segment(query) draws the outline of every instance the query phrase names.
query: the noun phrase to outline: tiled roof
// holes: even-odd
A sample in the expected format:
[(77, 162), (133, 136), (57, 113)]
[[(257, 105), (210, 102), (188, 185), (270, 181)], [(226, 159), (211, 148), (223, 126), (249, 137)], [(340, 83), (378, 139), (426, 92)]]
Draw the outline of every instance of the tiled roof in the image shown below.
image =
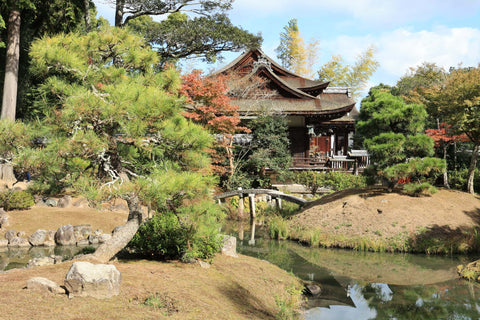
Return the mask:
[(214, 75), (242, 69), (251, 74), (256, 74), (266, 79), (269, 83), (269, 87), (278, 93), (275, 98), (267, 99), (236, 99), (231, 101), (239, 106), (239, 112), (243, 115), (254, 114), (266, 109), (276, 112), (293, 115), (325, 115), (330, 114), (331, 119), (337, 118), (342, 119), (354, 108), (355, 102), (352, 97), (349, 88), (333, 87), (328, 87), (328, 83), (318, 81), (310, 80), (292, 73), (281, 66), (265, 54), (260, 50), (253, 50), (245, 52), (236, 59), (224, 67), (213, 74)]

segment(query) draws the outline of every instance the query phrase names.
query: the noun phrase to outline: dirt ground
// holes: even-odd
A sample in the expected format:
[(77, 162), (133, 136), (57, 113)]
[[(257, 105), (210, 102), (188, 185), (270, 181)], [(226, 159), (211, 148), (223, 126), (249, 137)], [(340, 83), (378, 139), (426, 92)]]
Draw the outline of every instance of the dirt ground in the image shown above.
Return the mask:
[(294, 225), (319, 229), (328, 234), (355, 237), (362, 237), (369, 236), (387, 239), (399, 234), (413, 234), (427, 231), (442, 233), (480, 228), (480, 197), (457, 191), (442, 189), (430, 196), (413, 197), (397, 192), (389, 192), (381, 188), (350, 190), (329, 195), (310, 204), (299, 214), (294, 217), (292, 221)]

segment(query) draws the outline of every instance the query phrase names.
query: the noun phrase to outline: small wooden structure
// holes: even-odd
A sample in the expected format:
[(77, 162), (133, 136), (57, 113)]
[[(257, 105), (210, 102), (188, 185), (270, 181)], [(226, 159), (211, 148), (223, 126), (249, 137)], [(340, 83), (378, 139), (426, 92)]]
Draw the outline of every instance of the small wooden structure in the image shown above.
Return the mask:
[(255, 196), (260, 194), (267, 195), (268, 199), (270, 199), (266, 201), (272, 202), (274, 201), (277, 207), (281, 209), (281, 203), (282, 199), (288, 201), (298, 204), (301, 206), (305, 205), (307, 201), (301, 198), (292, 195), (286, 194), (277, 190), (265, 189), (244, 189), (240, 188), (237, 190), (227, 192), (214, 196), (214, 200), (216, 200), (220, 203), (222, 199), (224, 199), (235, 196), (239, 196), (239, 200), (238, 213), (240, 218), (244, 218), (244, 202), (243, 200), (245, 196), (249, 196), (250, 212), (251, 218), (253, 219), (256, 217)]

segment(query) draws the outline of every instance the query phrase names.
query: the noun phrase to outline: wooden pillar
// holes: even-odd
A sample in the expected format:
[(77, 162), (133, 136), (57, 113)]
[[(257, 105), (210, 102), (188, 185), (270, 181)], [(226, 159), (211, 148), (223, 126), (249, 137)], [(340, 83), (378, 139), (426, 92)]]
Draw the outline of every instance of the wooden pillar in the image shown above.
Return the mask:
[(250, 214), (252, 219), (254, 219), (256, 218), (255, 203), (255, 194), (249, 194), (250, 210)]
[[(245, 218), (244, 213), (244, 197), (242, 193), (239, 193), (238, 211), (238, 218), (239, 220), (243, 220)], [(241, 186), (240, 188), (239, 186), (238, 190), (242, 190)]]
[(249, 245), (255, 245), (255, 226), (256, 226), (255, 222), (255, 218), (252, 219), (251, 230), (251, 237), (249, 241), (248, 242)]
[(282, 198), (278, 197), (276, 198), (275, 199), (276, 203), (276, 207), (281, 210), (282, 208), (282, 204), (281, 199)]

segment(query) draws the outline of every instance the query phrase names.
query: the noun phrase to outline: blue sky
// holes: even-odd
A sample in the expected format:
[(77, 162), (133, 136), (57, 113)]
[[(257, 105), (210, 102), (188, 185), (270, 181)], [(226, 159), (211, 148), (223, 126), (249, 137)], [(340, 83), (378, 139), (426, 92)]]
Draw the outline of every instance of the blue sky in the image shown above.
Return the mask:
[[(464, 66), (477, 66), (480, 62), (480, 0), (319, 0), (235, 0), (229, 15), (234, 24), (253, 33), (261, 33), (264, 39), (262, 48), (265, 53), (276, 60), (275, 48), (279, 45), (279, 34), (290, 19), (297, 18), (301, 34), (306, 41), (314, 39), (319, 41), (318, 67), (329, 60), (332, 54), (341, 54), (348, 63), (354, 63), (356, 56), (373, 44), (377, 50), (376, 57), (381, 65), (370, 81), (368, 87), (381, 83), (394, 85), (399, 78), (407, 72), (409, 67), (415, 67), (424, 62), (434, 62), (447, 69), (460, 63)], [(99, 13), (113, 22), (113, 6), (105, 4), (105, 0), (95, 0)], [(240, 53), (226, 54), (222, 63), (206, 66), (202, 64), (196, 65), (205, 69), (217, 69), (234, 58)]]

